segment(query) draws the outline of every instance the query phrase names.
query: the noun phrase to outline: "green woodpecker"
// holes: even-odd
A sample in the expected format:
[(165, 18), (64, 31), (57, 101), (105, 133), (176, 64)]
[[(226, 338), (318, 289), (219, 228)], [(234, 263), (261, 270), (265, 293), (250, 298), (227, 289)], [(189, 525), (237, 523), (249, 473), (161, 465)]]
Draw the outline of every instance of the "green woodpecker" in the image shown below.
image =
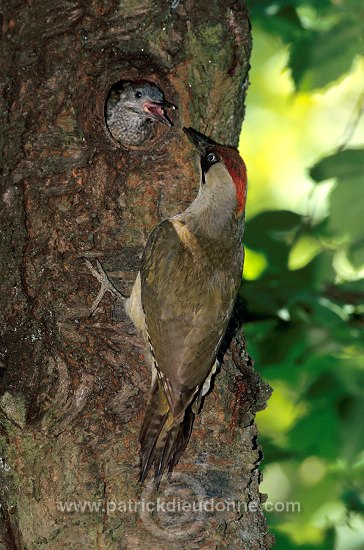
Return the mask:
[(230, 317), (241, 281), (244, 252), (242, 243), (247, 182), (245, 164), (235, 149), (217, 144), (192, 128), (184, 128), (185, 133), (197, 149), (200, 157), (201, 181), (198, 195), (186, 211), (162, 222), (152, 231), (144, 250), (140, 269), (130, 297), (126, 302), (126, 310), (136, 326), (142, 331), (149, 346), (153, 364), (151, 394), (140, 433), (141, 455), (140, 481), (144, 480), (153, 464), (155, 482), (159, 484), (164, 471), (172, 472), (188, 443), (195, 415), (198, 411), (203, 397), (209, 389), (211, 377), (216, 370), (216, 357)]

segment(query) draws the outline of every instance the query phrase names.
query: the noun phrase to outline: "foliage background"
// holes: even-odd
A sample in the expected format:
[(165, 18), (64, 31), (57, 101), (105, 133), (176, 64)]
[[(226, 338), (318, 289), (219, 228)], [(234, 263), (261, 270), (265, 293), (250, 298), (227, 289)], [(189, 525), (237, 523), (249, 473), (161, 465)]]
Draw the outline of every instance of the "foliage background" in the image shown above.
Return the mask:
[(249, 349), (261, 374), (275, 390), (266, 410), (257, 416), (265, 455), (263, 491), (269, 493), (269, 501), (300, 502), (301, 512), (270, 513), (268, 518), (276, 536), (278, 550), (304, 549), (357, 550), (364, 548), (364, 304), (364, 116), (364, 50), (363, 35), (364, 5), (362, 0), (249, 0), (254, 42), (246, 116), (239, 148), (248, 166), (250, 188), (245, 242), (247, 250), (242, 296), (246, 311), (245, 331)]

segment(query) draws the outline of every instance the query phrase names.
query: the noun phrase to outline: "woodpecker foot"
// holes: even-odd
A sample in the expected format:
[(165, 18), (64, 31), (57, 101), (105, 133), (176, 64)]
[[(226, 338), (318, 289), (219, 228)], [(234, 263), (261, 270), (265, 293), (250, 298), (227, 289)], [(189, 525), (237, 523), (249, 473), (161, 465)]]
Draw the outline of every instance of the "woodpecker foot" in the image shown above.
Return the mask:
[(86, 264), (92, 274), (99, 282), (101, 286), (99, 291), (91, 307), (89, 317), (91, 317), (97, 308), (102, 299), (106, 292), (109, 292), (115, 296), (120, 299), (125, 300), (126, 297), (112, 284), (105, 272), (99, 260), (96, 258), (96, 269), (89, 260), (85, 258)]

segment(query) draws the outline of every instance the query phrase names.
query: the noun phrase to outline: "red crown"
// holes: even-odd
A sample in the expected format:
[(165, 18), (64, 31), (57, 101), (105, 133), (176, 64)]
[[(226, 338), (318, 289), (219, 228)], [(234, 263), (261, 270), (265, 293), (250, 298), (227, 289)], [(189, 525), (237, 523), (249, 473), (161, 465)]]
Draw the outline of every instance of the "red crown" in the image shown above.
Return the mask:
[(237, 150), (230, 147), (222, 146), (217, 146), (216, 149), (220, 155), (233, 180), (235, 185), (238, 205), (237, 213), (240, 214), (244, 211), (246, 202), (247, 188), (247, 173), (245, 164)]

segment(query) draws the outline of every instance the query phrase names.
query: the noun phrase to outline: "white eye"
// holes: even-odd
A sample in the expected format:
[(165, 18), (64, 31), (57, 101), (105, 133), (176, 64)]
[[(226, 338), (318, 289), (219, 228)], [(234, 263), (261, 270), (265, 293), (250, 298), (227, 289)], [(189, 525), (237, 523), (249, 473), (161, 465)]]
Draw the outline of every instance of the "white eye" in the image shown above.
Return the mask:
[(217, 158), (215, 154), (213, 153), (209, 153), (207, 156), (207, 161), (212, 164), (213, 163), (217, 162)]

